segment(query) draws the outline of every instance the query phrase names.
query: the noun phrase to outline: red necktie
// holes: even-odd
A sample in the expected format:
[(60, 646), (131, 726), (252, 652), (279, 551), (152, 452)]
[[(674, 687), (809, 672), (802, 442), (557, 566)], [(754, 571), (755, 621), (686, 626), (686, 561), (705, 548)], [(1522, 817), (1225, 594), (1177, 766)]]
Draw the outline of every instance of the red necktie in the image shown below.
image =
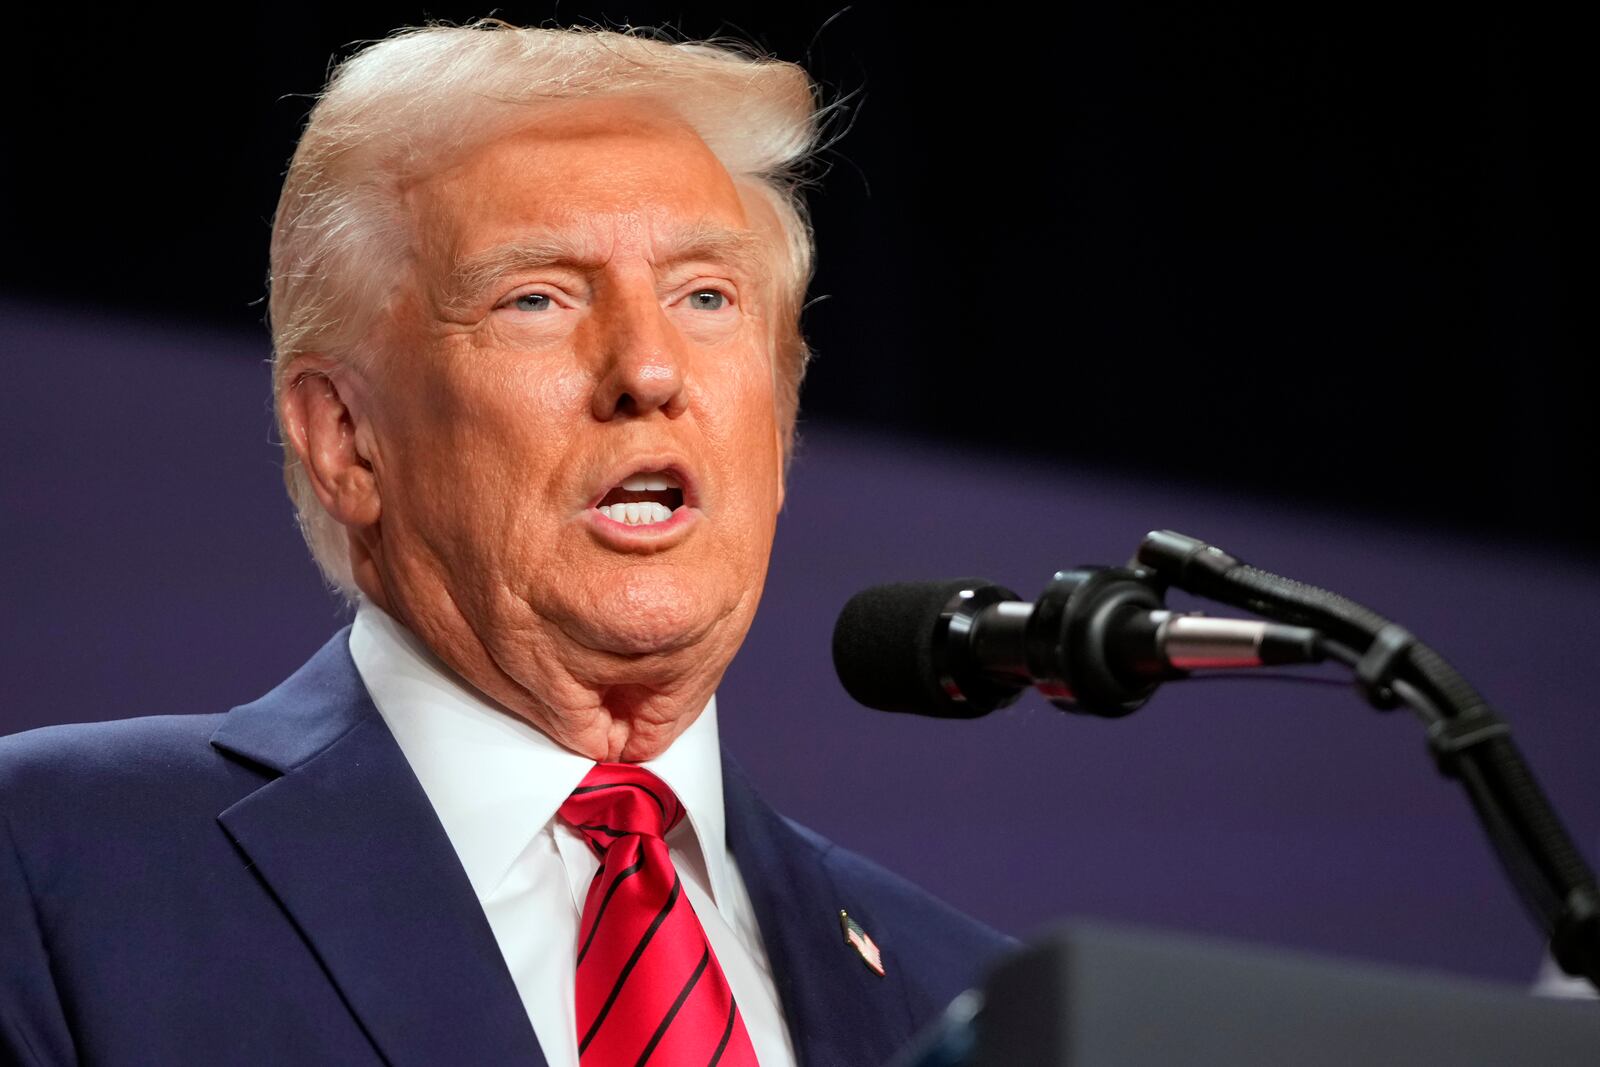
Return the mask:
[(664, 837), (685, 815), (681, 803), (659, 778), (634, 764), (598, 763), (559, 810), (559, 816), (583, 835), (603, 862), (588, 890), (581, 919), (577, 951), (576, 1014), (580, 1062), (585, 1067), (632, 1065), (752, 1067), (758, 1063), (732, 993), (672, 864)]

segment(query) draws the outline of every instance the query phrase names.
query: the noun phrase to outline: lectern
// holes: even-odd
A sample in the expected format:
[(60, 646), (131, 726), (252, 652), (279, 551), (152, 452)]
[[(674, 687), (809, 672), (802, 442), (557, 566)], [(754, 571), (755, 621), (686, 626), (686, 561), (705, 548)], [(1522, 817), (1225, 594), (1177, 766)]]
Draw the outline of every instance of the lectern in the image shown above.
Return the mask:
[(996, 965), (982, 986), (954, 1002), (940, 1023), (895, 1061), (895, 1067), (1246, 1067), (1369, 1067), (1447, 1065), (1451, 1067), (1593, 1067), (1600, 1062), (1600, 1002), (1538, 998), (1517, 989), (1202, 939), (1074, 922), (1055, 929)]

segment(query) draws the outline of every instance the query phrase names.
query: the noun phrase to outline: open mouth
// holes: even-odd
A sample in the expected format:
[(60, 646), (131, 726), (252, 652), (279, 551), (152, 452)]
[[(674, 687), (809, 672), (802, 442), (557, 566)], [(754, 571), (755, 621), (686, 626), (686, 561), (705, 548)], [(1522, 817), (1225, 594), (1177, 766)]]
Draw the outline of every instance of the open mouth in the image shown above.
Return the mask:
[(595, 507), (607, 519), (630, 526), (649, 525), (668, 521), (676, 509), (683, 506), (684, 494), (681, 486), (674, 476), (664, 471), (639, 473), (628, 477), (608, 492)]

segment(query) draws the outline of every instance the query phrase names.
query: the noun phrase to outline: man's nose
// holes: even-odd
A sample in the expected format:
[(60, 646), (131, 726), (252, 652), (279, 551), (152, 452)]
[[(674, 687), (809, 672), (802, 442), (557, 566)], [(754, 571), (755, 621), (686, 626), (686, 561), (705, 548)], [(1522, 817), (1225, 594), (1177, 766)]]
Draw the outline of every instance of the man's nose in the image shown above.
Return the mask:
[(657, 410), (674, 419), (686, 410), (684, 341), (652, 295), (625, 300), (607, 309), (600, 334), (603, 361), (592, 402), (594, 417), (600, 421), (646, 415)]

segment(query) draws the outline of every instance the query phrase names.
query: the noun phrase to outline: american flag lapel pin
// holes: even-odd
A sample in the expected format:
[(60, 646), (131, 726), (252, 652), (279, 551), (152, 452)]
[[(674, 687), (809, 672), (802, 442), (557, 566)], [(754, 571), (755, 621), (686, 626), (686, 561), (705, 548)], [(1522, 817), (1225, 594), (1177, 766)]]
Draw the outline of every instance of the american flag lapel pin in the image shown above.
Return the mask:
[(839, 912), (840, 925), (846, 944), (854, 948), (868, 968), (881, 977), (885, 974), (880, 949), (865, 930), (841, 908)]

